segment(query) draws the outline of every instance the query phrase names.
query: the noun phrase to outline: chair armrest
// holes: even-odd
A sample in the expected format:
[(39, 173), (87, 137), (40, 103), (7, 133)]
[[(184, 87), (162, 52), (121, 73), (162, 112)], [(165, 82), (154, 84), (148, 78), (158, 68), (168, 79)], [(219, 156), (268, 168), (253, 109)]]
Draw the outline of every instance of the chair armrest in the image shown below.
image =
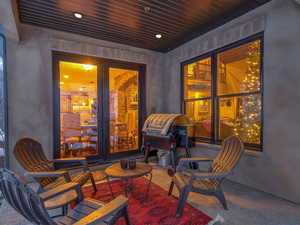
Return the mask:
[(74, 158), (69, 158), (53, 159), (52, 162), (55, 163), (76, 163), (76, 162), (81, 164), (85, 169), (88, 169), (88, 165), (87, 162), (86, 157), (72, 157)]
[(222, 173), (204, 172), (192, 172), (192, 177), (195, 179), (202, 179), (206, 178), (211, 179), (219, 179), (224, 178), (229, 175), (233, 173), (230, 172)]
[(70, 182), (71, 183), (67, 183), (56, 187), (48, 191), (42, 192), (44, 193), (39, 194), (39, 197), (44, 201), (46, 201), (57, 196), (61, 194), (63, 194), (71, 190), (76, 190), (80, 189), (80, 187), (78, 183), (74, 183)]
[(195, 162), (208, 161), (206, 162), (210, 161), (212, 161), (215, 159), (211, 158), (207, 158), (197, 157), (193, 157), (191, 158), (181, 158), (180, 161), (187, 162)]
[(55, 163), (61, 163), (76, 162), (86, 162), (86, 157), (73, 157), (71, 158), (67, 158), (55, 159), (51, 160)]
[(118, 196), (118, 197), (106, 204), (102, 207), (96, 210), (87, 216), (72, 225), (83, 225), (96, 224), (101, 222), (102, 221), (103, 221), (109, 217), (114, 216), (112, 215), (123, 209), (128, 206), (128, 200), (126, 197), (122, 196)]
[(88, 170), (89, 169), (88, 164), (86, 158), (87, 157), (74, 157), (70, 158), (66, 158), (58, 159), (53, 159), (52, 161), (54, 164), (59, 163), (80, 163), (84, 171)]
[(27, 172), (26, 171), (25, 176), (33, 177), (34, 178), (51, 177), (61, 177), (66, 175), (64, 174), (69, 174), (67, 173), (69, 172), (61, 170), (63, 171), (49, 171), (33, 172)]
[(62, 170), (60, 171), (48, 171), (32, 172), (26, 172), (25, 175), (26, 176), (34, 178), (39, 178), (56, 177), (64, 177), (67, 182), (70, 182), (71, 180), (69, 173), (66, 171)]
[(65, 158), (57, 159), (53, 159), (52, 162), (57, 163), (71, 163), (78, 162), (84, 165), (87, 164), (87, 159), (84, 157), (74, 157), (70, 158)]
[(184, 165), (188, 163), (201, 162), (210, 162), (214, 160), (215, 159), (210, 158), (194, 157), (192, 158), (181, 158), (178, 164), (177, 170), (180, 171), (181, 171)]

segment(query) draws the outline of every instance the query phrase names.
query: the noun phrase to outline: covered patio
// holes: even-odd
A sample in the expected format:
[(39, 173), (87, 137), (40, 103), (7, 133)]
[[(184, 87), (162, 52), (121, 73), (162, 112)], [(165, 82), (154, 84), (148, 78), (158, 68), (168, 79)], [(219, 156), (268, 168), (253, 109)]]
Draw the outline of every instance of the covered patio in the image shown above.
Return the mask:
[[(224, 188), (228, 201), (230, 210), (228, 211), (220, 210), (220, 205), (215, 199), (204, 195), (192, 194), (189, 199), (188, 202), (198, 209), (211, 216), (220, 220), (221, 221), (215, 224), (234, 225), (238, 225), (242, 224), (249, 225), (257, 224), (264, 225), (294, 225), (300, 222), (299, 213), (300, 206), (299, 205), (267, 193), (230, 181), (225, 181)], [(4, 206), (0, 208), (0, 212), (3, 217), (2, 224), (20, 225), (31, 224), (25, 220), (22, 216), (17, 213), (5, 202)], [(167, 191), (169, 187), (170, 179), (165, 170), (159, 167), (156, 167), (153, 172), (154, 178), (153, 180), (155, 184), (159, 185)], [(177, 190), (174, 195), (178, 196)], [(57, 212), (50, 212), (54, 214)]]
[(299, 135), (299, 93), (300, 81), (299, 46), (300, 0), (76, 0), (2, 0), (0, 4), (0, 127), (0, 224), (61, 224), (172, 225), (255, 224), (259, 225), (300, 224)]

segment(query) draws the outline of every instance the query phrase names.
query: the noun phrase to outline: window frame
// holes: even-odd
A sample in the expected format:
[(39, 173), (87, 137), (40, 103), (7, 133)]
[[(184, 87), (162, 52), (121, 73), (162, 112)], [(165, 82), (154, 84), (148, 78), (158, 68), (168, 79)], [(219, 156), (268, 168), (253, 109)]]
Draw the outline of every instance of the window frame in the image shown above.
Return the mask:
[(8, 133), (8, 98), (7, 79), (7, 43), (5, 35), (1, 32), (1, 28), (0, 31), (0, 36), (3, 40), (3, 94), (4, 114), (4, 120), (5, 118), (4, 125), (4, 131), (5, 135), (4, 146), (4, 167), (9, 169), (9, 153), (8, 148), (9, 150)]
[[(181, 73), (180, 77), (181, 87), (181, 113), (186, 114), (185, 102), (193, 102), (206, 99), (211, 99), (212, 103), (211, 114), (211, 132), (212, 130), (211, 138), (199, 137), (195, 137), (195, 142), (203, 142), (213, 144), (221, 144), (222, 140), (218, 138), (219, 128), (219, 121), (220, 115), (219, 104), (219, 99), (227, 97), (236, 97), (247, 96), (255, 94), (259, 94), (261, 97), (261, 125), (260, 144), (244, 143), (246, 148), (252, 150), (259, 151), (263, 151), (263, 134), (264, 122), (263, 118), (264, 110), (264, 78), (263, 80), (264, 74), (264, 64), (263, 60), (264, 56), (264, 32), (259, 33), (214, 50), (188, 60), (181, 62)], [(217, 91), (218, 81), (217, 83), (218, 69), (218, 55), (224, 52), (249, 43), (253, 42), (259, 40), (260, 42), (260, 89), (259, 91), (243, 93), (244, 92), (232, 94), (218, 95)], [(184, 67), (192, 63), (205, 59), (206, 58), (211, 58), (211, 96), (209, 97), (201, 98), (185, 99)]]

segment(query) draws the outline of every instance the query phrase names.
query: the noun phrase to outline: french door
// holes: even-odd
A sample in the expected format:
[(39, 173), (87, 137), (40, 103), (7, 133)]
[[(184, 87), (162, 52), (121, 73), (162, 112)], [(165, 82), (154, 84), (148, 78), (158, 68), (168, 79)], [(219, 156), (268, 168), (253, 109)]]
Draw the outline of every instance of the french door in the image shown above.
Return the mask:
[(138, 64), (77, 55), (58, 52), (53, 52), (54, 92), (54, 158), (79, 157), (86, 157), (92, 160), (118, 157), (130, 154), (137, 153), (140, 148), (140, 131), (145, 117), (144, 100), (144, 94), (145, 66)]
[(108, 61), (103, 65), (104, 79), (104, 110), (104, 133), (109, 135), (105, 137), (107, 149), (106, 153), (108, 157), (120, 156), (135, 152), (139, 149), (140, 145), (142, 124), (145, 119), (145, 101), (144, 97), (145, 83), (144, 79), (145, 77), (145, 66), (131, 63), (123, 63), (112, 61)]

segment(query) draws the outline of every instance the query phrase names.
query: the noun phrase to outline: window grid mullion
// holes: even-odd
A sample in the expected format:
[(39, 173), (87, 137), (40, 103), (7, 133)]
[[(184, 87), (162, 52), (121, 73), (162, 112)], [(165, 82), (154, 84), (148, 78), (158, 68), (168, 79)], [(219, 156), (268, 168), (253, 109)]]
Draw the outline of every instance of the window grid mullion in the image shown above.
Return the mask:
[(184, 99), (184, 102), (191, 102), (203, 100), (208, 100), (212, 98), (213, 97), (206, 97), (202, 98), (198, 98), (188, 99)]
[(258, 91), (251, 92), (239, 93), (232, 94), (222, 95), (218, 95), (215, 97), (220, 98), (232, 97), (241, 96), (245, 96), (253, 94), (251, 95), (260, 94), (263, 92), (260, 90)]
[(216, 96), (217, 101), (218, 100), (222, 98), (227, 98), (236, 97), (240, 97), (252, 95), (260, 95), (263, 93), (260, 91), (256, 92), (252, 92), (244, 93), (235, 94), (227, 95)]
[(216, 98), (217, 94), (217, 76), (218, 74), (217, 55), (218, 54), (214, 53), (212, 55), (212, 78), (212, 129), (211, 127), (212, 133), (212, 142), (215, 144), (218, 138), (218, 120), (219, 116), (218, 107), (218, 102)]

